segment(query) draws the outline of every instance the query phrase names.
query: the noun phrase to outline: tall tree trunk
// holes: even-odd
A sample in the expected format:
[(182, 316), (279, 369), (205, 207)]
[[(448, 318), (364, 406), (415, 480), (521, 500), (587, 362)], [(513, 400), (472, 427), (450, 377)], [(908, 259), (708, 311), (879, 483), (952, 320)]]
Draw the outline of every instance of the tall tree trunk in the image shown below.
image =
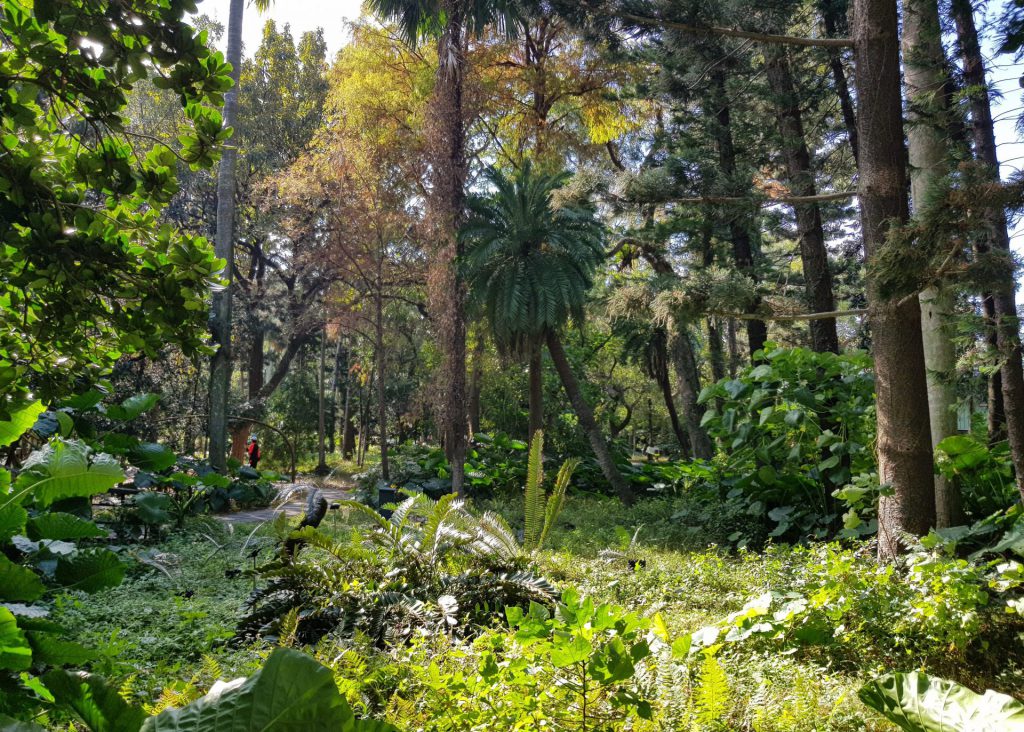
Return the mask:
[[(727, 181), (730, 195), (746, 196), (749, 189), (749, 181), (737, 182), (736, 158), (731, 123), (731, 112), (725, 82), (725, 75), (719, 68), (711, 73), (712, 85), (715, 95), (711, 103), (717, 111), (715, 134), (721, 172)], [(749, 214), (734, 209), (726, 211), (735, 265), (738, 271), (750, 278), (755, 287), (759, 282), (754, 260), (754, 249), (749, 227)], [(752, 360), (755, 352), (762, 349), (767, 339), (767, 324), (761, 320), (746, 320), (746, 326), (749, 354)], [(757, 295), (744, 310), (748, 313), (756, 313), (762, 300)]]
[(729, 357), (728, 364), (728, 371), (731, 378), (735, 379), (737, 375), (740, 359), (736, 323), (735, 318), (728, 318), (726, 326), (726, 332), (728, 352)]
[(689, 434), (683, 428), (675, 404), (669, 371), (669, 358), (667, 344), (667, 336), (658, 339), (655, 345), (658, 351), (653, 364), (654, 377), (658, 385), (670, 419), (670, 423), (683, 457), (688, 459), (692, 454), (692, 448)]
[(531, 445), (537, 432), (543, 428), (544, 415), (543, 398), (543, 370), (542, 347), (538, 344), (533, 344), (531, 348), (528, 366), (529, 391), (528, 398), (529, 419), (528, 428), (528, 441)]
[[(891, 487), (894, 495), (882, 497), (879, 507), (879, 557), (888, 560), (902, 551), (902, 532), (923, 536), (934, 523), (935, 510), (933, 468), (923, 347), (921, 340), (921, 313), (919, 304), (912, 300), (899, 304), (884, 297), (873, 280), (868, 280), (868, 296), (871, 307), (877, 399), (877, 447), (881, 482)], [(859, 192), (865, 253), (870, 260), (887, 246), (889, 228), (907, 222), (908, 210), (900, 82), (900, 66), (896, 3), (889, 0), (855, 0), (854, 36), (860, 145), (859, 154)]]
[(376, 315), (375, 322), (375, 340), (374, 355), (377, 377), (377, 414), (381, 467), (381, 476), (386, 481), (390, 479), (388, 448), (386, 389), (386, 356), (384, 342), (383, 307), (383, 298), (379, 279), (375, 302)]
[(343, 336), (338, 334), (331, 379), (331, 387), (329, 403), (328, 426), (328, 451), (332, 454), (336, 452), (337, 446), (336, 434), (337, 428), (337, 402), (340, 386), (343, 355), (345, 351), (344, 344), (345, 340)]
[[(951, 166), (948, 149), (949, 119), (946, 91), (947, 79), (938, 10), (936, 0), (903, 0), (903, 54), (909, 113), (908, 137), (911, 192), (915, 218), (925, 219), (933, 213), (929, 204), (930, 198), (944, 183)], [(932, 447), (956, 432), (956, 354), (953, 341), (955, 294), (946, 283), (938, 282), (924, 290), (919, 296), (922, 315), (922, 340), (924, 350)], [(935, 479), (936, 527), (945, 528), (959, 522), (960, 500), (956, 484), (938, 475)]]
[[(806, 142), (800, 106), (785, 48), (766, 49), (766, 76), (774, 98), (779, 124), (782, 152), (785, 162), (790, 189), (796, 196), (816, 196), (817, 190), (811, 156)], [(807, 302), (812, 312), (832, 312), (835, 308), (832, 282), (820, 210), (816, 203), (794, 205), (805, 284)], [(813, 350), (820, 352), (840, 352), (835, 318), (811, 320), (809, 325)]]
[(721, 320), (714, 317), (708, 317), (706, 322), (708, 337), (708, 343), (709, 357), (713, 382), (717, 382), (724, 378), (726, 374), (726, 366), (722, 338)]
[(464, 4), (459, 0), (444, 0), (441, 5), (447, 22), (438, 42), (439, 63), (431, 107), (433, 128), (431, 132), (433, 171), (432, 187), (428, 200), (428, 217), (433, 227), (435, 247), (431, 257), (430, 288), (432, 316), (442, 354), (438, 388), (439, 403), (437, 408), (445, 453), (451, 467), (453, 492), (463, 496), (465, 459), (467, 449), (466, 398), (466, 353), (465, 286), (458, 272), (461, 245), (458, 233), (464, 211), (464, 189), (466, 174), (463, 86), (465, 61)]
[[(348, 368), (346, 368), (345, 379), (345, 386), (342, 419), (342, 442), (341, 447), (343, 459), (348, 460), (352, 458), (355, 448), (355, 430), (352, 420), (352, 380)], [(348, 363), (348, 359), (346, 355), (346, 364)]]
[[(987, 240), (992, 253), (1007, 257), (1008, 265), (1004, 269), (1002, 278), (993, 289), (993, 308), (995, 317), (997, 345), (1001, 361), (1001, 384), (1006, 420), (1006, 430), (1016, 474), (1017, 485), (1024, 500), (1024, 373), (1019, 324), (1015, 300), (1015, 272), (1011, 259), (1005, 210), (993, 206), (986, 215)], [(971, 5), (967, 0), (954, 0), (952, 6), (956, 23), (965, 83), (972, 92), (970, 100), (975, 156), (992, 182), (1000, 181), (999, 162), (983, 57), (981, 53)]]
[[(841, 50), (833, 48), (828, 49), (829, 64), (836, 92), (840, 102), (841, 112), (853, 155), (856, 161), (858, 155), (859, 144), (855, 110), (846, 75)], [(819, 5), (826, 36), (830, 38), (843, 37), (848, 34), (848, 25), (846, 16), (848, 4), (845, 0), (820, 0)]]
[(324, 476), (329, 470), (326, 463), (326, 357), (327, 333), (325, 327), (321, 334), (318, 368), (318, 465), (315, 472)]
[(622, 476), (612, 458), (610, 450), (597, 425), (591, 408), (582, 395), (579, 385), (559, 338), (554, 332), (550, 332), (546, 339), (548, 350), (581, 426), (587, 436), (605, 478), (625, 505), (631, 505), (635, 498), (632, 489)]
[(482, 326), (477, 333), (473, 353), (473, 359), (468, 396), (468, 404), (467, 408), (470, 433), (474, 435), (480, 431), (481, 409), (481, 395), (483, 375), (483, 361), (485, 353), (485, 339), (484, 330)]
[[(247, 395), (248, 409), (253, 409), (255, 405), (259, 404), (259, 394), (263, 386), (263, 381), (265, 333), (260, 325), (256, 324), (250, 331), (251, 341), (248, 354), (247, 381)], [(252, 423), (245, 421), (238, 421), (230, 428), (231, 442), (230, 454), (233, 459), (245, 462), (247, 442), (252, 429)]]
[[(232, 141), (223, 148), (218, 171), (215, 255), (227, 261), (222, 276), (228, 285), (212, 292), (212, 309), (210, 321), (212, 337), (216, 349), (211, 358), (208, 459), (213, 468), (222, 472), (226, 470), (227, 433), (227, 415), (230, 390), (232, 356), (231, 351), (231, 288), (234, 239), (236, 141)], [(244, 0), (231, 0), (229, 11), (227, 61), (232, 67), (230, 75), (235, 85), (225, 94), (223, 121), (225, 128), (236, 128), (239, 77), (241, 66), (241, 41)]]
[(701, 390), (699, 369), (688, 330), (684, 323), (680, 323), (676, 332), (671, 340), (670, 347), (672, 351), (681, 403), (690, 443), (694, 458), (709, 460), (713, 457), (714, 450), (713, 443), (701, 425), (705, 410), (697, 401)]

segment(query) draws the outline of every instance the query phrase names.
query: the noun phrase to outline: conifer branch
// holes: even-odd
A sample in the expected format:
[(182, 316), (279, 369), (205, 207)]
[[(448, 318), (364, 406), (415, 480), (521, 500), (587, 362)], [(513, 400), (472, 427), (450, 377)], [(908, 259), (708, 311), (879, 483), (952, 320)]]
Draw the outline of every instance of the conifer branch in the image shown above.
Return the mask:
[(697, 35), (720, 35), (728, 37), (740, 38), (769, 43), (810, 47), (841, 48), (853, 48), (853, 39), (847, 38), (815, 38), (770, 34), (730, 28), (711, 26), (698, 26), (657, 18), (647, 17), (624, 13), (616, 15), (620, 19), (641, 25), (662, 27)]

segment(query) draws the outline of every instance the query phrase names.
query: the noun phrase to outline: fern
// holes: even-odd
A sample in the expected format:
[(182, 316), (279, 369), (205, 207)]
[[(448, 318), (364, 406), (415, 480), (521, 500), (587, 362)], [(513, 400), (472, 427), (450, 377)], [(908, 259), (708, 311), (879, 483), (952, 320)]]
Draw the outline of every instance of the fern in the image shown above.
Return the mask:
[(544, 512), (543, 469), (542, 462), (543, 440), (543, 433), (540, 429), (534, 433), (529, 450), (525, 496), (525, 516), (524, 547), (529, 550), (537, 549), (543, 530)]
[(699, 729), (714, 728), (721, 725), (722, 720), (728, 713), (731, 701), (730, 690), (726, 673), (717, 660), (711, 655), (707, 655), (702, 664), (699, 676), (698, 685), (694, 693), (695, 720)]
[(548, 499), (545, 512), (543, 528), (537, 542), (537, 549), (541, 548), (554, 525), (564, 505), (567, 488), (574, 472), (580, 463), (579, 458), (570, 458), (563, 463), (558, 472), (552, 493)]

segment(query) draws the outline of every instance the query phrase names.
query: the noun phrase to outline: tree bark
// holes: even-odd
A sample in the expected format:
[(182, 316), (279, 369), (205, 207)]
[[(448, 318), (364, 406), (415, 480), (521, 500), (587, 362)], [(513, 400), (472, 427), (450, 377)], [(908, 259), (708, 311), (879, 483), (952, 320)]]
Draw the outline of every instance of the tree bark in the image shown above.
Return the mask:
[[(938, 10), (936, 0), (903, 0), (903, 55), (909, 114), (908, 137), (911, 192), (915, 218), (924, 219), (931, 215), (929, 199), (943, 185), (951, 167), (947, 145), (950, 116), (945, 94), (947, 79)], [(919, 294), (922, 317), (922, 339), (925, 362), (932, 448), (947, 437), (956, 434), (956, 354), (953, 341), (955, 294), (946, 283), (938, 282)], [(940, 476), (935, 476), (936, 526), (944, 529), (959, 522), (960, 502), (956, 484)]]
[(465, 65), (464, 12), (463, 3), (458, 0), (444, 0), (441, 5), (447, 22), (438, 41), (439, 63), (431, 106), (432, 112), (433, 180), (426, 211), (433, 228), (435, 245), (430, 268), (431, 309), (442, 356), (438, 388), (438, 413), (444, 449), (451, 468), (453, 493), (464, 496), (464, 472), (467, 447), (466, 398), (466, 353), (465, 286), (458, 272), (458, 263), (462, 248), (458, 234), (464, 211), (464, 189), (466, 173), (463, 85)]
[(612, 458), (608, 445), (601, 434), (594, 418), (593, 411), (582, 395), (579, 385), (559, 338), (554, 332), (550, 332), (546, 339), (548, 350), (581, 426), (587, 436), (604, 476), (620, 499), (626, 505), (632, 505), (635, 499), (632, 489), (622, 476)]
[(695, 458), (707, 460), (712, 459), (714, 452), (713, 443), (701, 425), (705, 410), (697, 401), (701, 390), (699, 369), (688, 330), (684, 324), (679, 324), (678, 331), (671, 340), (670, 347), (673, 353), (672, 361), (675, 365), (677, 385), (692, 452)]
[(342, 458), (348, 460), (352, 458), (355, 448), (355, 429), (352, 421), (351, 406), (352, 408), (351, 388), (352, 382), (351, 375), (346, 368), (345, 381), (345, 388), (342, 421)]
[(328, 451), (333, 454), (336, 452), (337, 446), (336, 434), (337, 428), (337, 402), (340, 384), (343, 354), (345, 354), (344, 337), (338, 334), (331, 379), (331, 389), (329, 403), (328, 428)]
[(375, 323), (375, 351), (374, 355), (377, 377), (377, 416), (380, 448), (381, 470), (381, 476), (386, 481), (390, 479), (388, 448), (387, 417), (385, 387), (386, 389), (386, 374), (383, 315), (383, 298), (379, 281), (375, 301), (376, 314)]
[(321, 332), (321, 337), (318, 366), (318, 465), (315, 472), (324, 476), (329, 470), (326, 463), (326, 347), (327, 336), (326, 328)]
[[(726, 89), (724, 72), (717, 68), (711, 75), (712, 87), (715, 94), (712, 104), (717, 110), (715, 134), (721, 172), (730, 187), (736, 186), (736, 157), (731, 125), (731, 113)], [(759, 281), (754, 262), (754, 252), (747, 217), (736, 210), (727, 211), (729, 229), (734, 261), (739, 272), (750, 278), (756, 287)], [(748, 320), (746, 326), (749, 354), (752, 360), (755, 353), (763, 348), (767, 338), (767, 324), (760, 320)], [(748, 305), (744, 312), (756, 313), (760, 304), (760, 297), (756, 296)]]
[[(859, 143), (857, 129), (856, 116), (843, 62), (843, 49), (829, 48), (828, 52), (829, 62), (837, 95), (839, 97), (841, 112), (854, 159), (857, 160)], [(830, 38), (839, 37), (848, 32), (846, 14), (847, 3), (843, 0), (820, 0), (819, 5), (826, 36)]]
[(717, 382), (724, 378), (726, 374), (725, 356), (722, 341), (721, 323), (719, 319), (714, 317), (708, 317), (706, 321), (708, 336), (708, 345), (712, 377), (713, 381)]
[[(800, 105), (785, 49), (771, 49), (766, 52), (766, 76), (774, 98), (780, 133), (782, 150), (790, 189), (799, 196), (815, 196), (817, 192), (811, 156), (806, 141)], [(793, 205), (797, 226), (801, 258), (804, 272), (806, 299), (812, 312), (828, 312), (834, 310), (835, 305), (832, 282), (820, 210), (816, 203)], [(839, 353), (835, 318), (810, 321), (810, 331), (813, 351)]]
[[(231, 288), (234, 240), (236, 140), (224, 146), (218, 170), (215, 255), (227, 262), (221, 276), (226, 280), (226, 286), (213, 291), (210, 324), (215, 350), (211, 358), (208, 459), (213, 469), (225, 472), (228, 428), (227, 418), (230, 389), (232, 356), (231, 349)], [(225, 127), (236, 128), (239, 77), (241, 66), (241, 41), (244, 0), (231, 0), (229, 11), (227, 61), (232, 67), (230, 74), (234, 84), (226, 93), (223, 111), (223, 123)]]
[[(986, 238), (990, 251), (1007, 257), (1008, 265), (992, 293), (996, 340), (1001, 363), (1000, 373), (1007, 434), (1019, 490), (1024, 500), (1024, 374), (1019, 323), (1015, 301), (1016, 273), (1012, 263), (1005, 210), (993, 207), (986, 214)], [(953, 0), (952, 7), (957, 29), (958, 43), (962, 60), (965, 85), (971, 90), (970, 103), (975, 156), (991, 182), (1000, 181), (998, 152), (996, 144), (986, 74), (971, 5), (967, 0)]]
[[(879, 508), (879, 557), (890, 560), (904, 549), (901, 533), (924, 535), (934, 523), (935, 509), (932, 455), (919, 303), (911, 299), (901, 304), (886, 300), (872, 279), (867, 288), (873, 314), (872, 321), (877, 400), (877, 445), (880, 481), (891, 487), (894, 495), (881, 497)], [(854, 33), (860, 146), (859, 155), (859, 186), (863, 238), (866, 256), (871, 259), (886, 247), (889, 228), (907, 222), (906, 169), (900, 87), (900, 66), (896, 3), (889, 0), (855, 0)]]
[(693, 451), (689, 434), (684, 430), (677, 411), (670, 378), (668, 364), (669, 360), (666, 336), (658, 339), (655, 346), (659, 351), (653, 363), (655, 380), (658, 385), (670, 419), (670, 423), (683, 457), (688, 458), (692, 455)]

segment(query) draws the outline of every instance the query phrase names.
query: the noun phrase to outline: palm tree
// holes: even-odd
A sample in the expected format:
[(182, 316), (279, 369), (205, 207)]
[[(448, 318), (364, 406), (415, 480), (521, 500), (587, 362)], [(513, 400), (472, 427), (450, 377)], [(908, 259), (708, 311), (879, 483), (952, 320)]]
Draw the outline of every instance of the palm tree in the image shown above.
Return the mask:
[[(562, 346), (559, 332), (570, 319), (582, 323), (585, 303), (597, 269), (604, 259), (604, 230), (591, 205), (582, 201), (553, 206), (552, 193), (563, 185), (569, 174), (535, 175), (528, 161), (514, 179), (492, 168), (485, 175), (494, 188), (493, 195), (469, 199), (470, 217), (462, 229), (462, 237), (468, 246), (466, 254), (467, 277), (473, 296), (479, 301), (499, 349), (504, 353), (530, 357), (530, 416), (540, 413), (541, 392), (533, 386), (540, 383), (540, 347), (546, 345), (562, 382), (606, 479), (625, 503), (632, 502), (632, 492), (615, 465)], [(531, 417), (531, 442), (537, 426)]]
[(465, 288), (458, 276), (457, 263), (462, 251), (458, 231), (464, 217), (466, 169), (463, 85), (467, 39), (493, 24), (510, 33), (520, 25), (515, 2), (508, 0), (367, 0), (367, 8), (383, 22), (394, 22), (412, 47), (427, 39), (436, 38), (438, 46), (438, 65), (431, 107), (430, 139), (433, 177), (427, 202), (427, 217), (434, 243), (430, 272), (430, 304), (442, 356), (437, 410), (441, 425), (444, 448), (451, 467), (453, 491), (462, 495), (464, 483), (464, 465), (467, 445)]

